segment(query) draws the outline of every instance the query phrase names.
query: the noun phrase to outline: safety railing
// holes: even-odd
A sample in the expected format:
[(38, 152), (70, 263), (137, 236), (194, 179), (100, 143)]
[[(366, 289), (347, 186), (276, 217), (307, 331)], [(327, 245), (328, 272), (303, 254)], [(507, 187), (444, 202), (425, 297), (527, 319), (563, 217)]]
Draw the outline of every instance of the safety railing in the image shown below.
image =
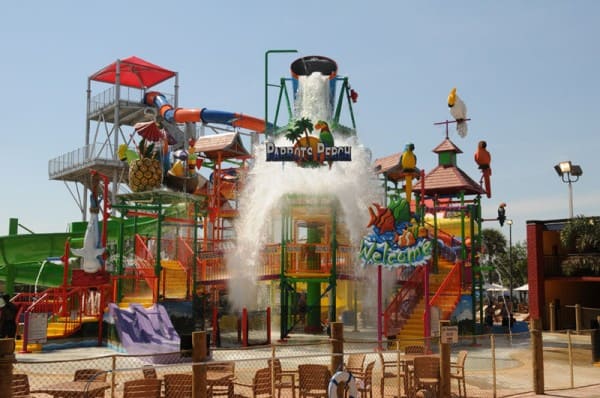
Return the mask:
[(154, 254), (147, 244), (147, 240), (140, 235), (136, 235), (135, 240), (135, 266), (137, 270), (137, 274), (141, 279), (145, 280), (148, 285), (152, 290), (154, 295), (158, 295), (157, 289), (155, 269), (155, 259)]
[(39, 295), (23, 312), (23, 351), (27, 353), (27, 346), (29, 342), (29, 329), (31, 325), (31, 314), (45, 314), (50, 323), (54, 324), (53, 331), (56, 335), (52, 337), (62, 337), (67, 336), (73, 333), (81, 326), (83, 317), (99, 317), (102, 313), (103, 304), (102, 292), (96, 287), (92, 289), (88, 287), (73, 287), (71, 288), (52, 288), (48, 289)]
[(111, 146), (113, 145), (97, 144), (91, 144), (79, 148), (52, 159), (48, 163), (48, 174), (51, 179), (58, 176), (67, 170), (71, 170), (76, 168), (80, 168), (95, 160), (114, 161), (116, 165), (122, 164), (125, 168), (125, 164), (120, 161), (116, 156), (116, 149)]
[(429, 303), (430, 306), (438, 307), (441, 311), (441, 319), (448, 319), (459, 301), (461, 292), (461, 263), (456, 263), (441, 284)]
[[(285, 245), (284, 272), (289, 275), (300, 274), (327, 274), (332, 273), (333, 261), (331, 245), (327, 244), (295, 243), (289, 243)], [(351, 245), (337, 245), (335, 261), (337, 274), (346, 274), (350, 275), (354, 273), (353, 251)], [(265, 271), (279, 273), (281, 261), (281, 245), (277, 244), (265, 246), (263, 253), (263, 261), (266, 265)]]
[(403, 285), (400, 291), (396, 295), (384, 311), (383, 331), (385, 336), (397, 335), (400, 331), (410, 316), (419, 300), (423, 295), (423, 280), (425, 269), (424, 265), (415, 268), (411, 276)]

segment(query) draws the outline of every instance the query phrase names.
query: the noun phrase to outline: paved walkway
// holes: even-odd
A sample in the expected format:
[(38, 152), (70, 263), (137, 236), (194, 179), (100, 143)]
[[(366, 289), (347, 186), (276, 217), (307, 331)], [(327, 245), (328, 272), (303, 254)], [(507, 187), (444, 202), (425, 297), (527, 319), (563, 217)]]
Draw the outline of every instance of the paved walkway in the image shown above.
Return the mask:
[(546, 397), (575, 398), (596, 398), (600, 397), (600, 384), (595, 384), (586, 387), (582, 387), (573, 389), (566, 389), (545, 391), (543, 395), (532, 393), (523, 394), (508, 396), (509, 397)]

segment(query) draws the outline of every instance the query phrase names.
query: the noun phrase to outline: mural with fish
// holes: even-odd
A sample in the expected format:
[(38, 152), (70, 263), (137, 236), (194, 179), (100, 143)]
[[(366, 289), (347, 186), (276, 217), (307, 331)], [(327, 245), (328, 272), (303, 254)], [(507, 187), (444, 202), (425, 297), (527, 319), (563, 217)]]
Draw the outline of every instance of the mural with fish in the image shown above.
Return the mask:
[(372, 232), (366, 235), (362, 240), (359, 255), (364, 265), (382, 265), (389, 268), (406, 267), (412, 267), (425, 264), (432, 256), (432, 242), (428, 237), (428, 231), (424, 226), (420, 226), (410, 211), (410, 205), (405, 198), (398, 196), (391, 199), (387, 208), (375, 203), (369, 208), (370, 220), (367, 227), (372, 227)]

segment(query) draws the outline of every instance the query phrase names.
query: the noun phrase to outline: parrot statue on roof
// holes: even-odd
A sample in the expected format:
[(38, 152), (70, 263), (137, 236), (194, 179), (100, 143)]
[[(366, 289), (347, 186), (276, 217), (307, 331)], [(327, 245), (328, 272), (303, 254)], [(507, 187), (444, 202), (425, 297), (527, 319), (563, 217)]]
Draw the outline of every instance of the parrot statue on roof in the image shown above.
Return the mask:
[(467, 108), (465, 104), (461, 99), (456, 93), (456, 88), (453, 88), (448, 96), (448, 100), (447, 101), (451, 116), (456, 120), (456, 128), (459, 135), (463, 138), (467, 135), (468, 130), (466, 121), (467, 117)]
[(492, 171), (490, 166), (491, 162), (491, 155), (487, 149), (487, 142), (483, 140), (478, 142), (478, 147), (474, 155), (474, 159), (482, 173), (482, 177), (479, 183), (484, 182), (487, 198), (491, 198), (491, 191), (490, 178)]
[(412, 190), (412, 181), (416, 174), (417, 176), (418, 170), (416, 167), (417, 160), (416, 156), (413, 151), (415, 147), (413, 143), (407, 143), (401, 156), (400, 161), (405, 178), (405, 187), (406, 199), (409, 204), (411, 202)]
[[(326, 147), (334, 147), (334, 138), (329, 128), (328, 123), (320, 119), (314, 126), (316, 130), (320, 130), (319, 137), (320, 141)], [(333, 165), (331, 160), (328, 161), (329, 169)]]

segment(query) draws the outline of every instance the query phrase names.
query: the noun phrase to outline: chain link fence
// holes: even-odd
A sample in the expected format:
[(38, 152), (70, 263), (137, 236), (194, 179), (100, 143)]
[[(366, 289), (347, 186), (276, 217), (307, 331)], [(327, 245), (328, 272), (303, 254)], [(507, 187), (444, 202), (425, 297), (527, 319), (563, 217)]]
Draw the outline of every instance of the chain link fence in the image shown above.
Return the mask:
[[(356, 378), (355, 386), (362, 397), (400, 397), (414, 394), (415, 390), (410, 381), (415, 371), (410, 361), (409, 347), (420, 347), (427, 356), (440, 357), (440, 345), (436, 339), (386, 341), (380, 344), (377, 340), (360, 338), (358, 333), (346, 332), (343, 344), (343, 353), (334, 353), (334, 340), (325, 339), (321, 336), (301, 335), (287, 342), (280, 342), (267, 346), (255, 346), (247, 348), (211, 349), (209, 361), (193, 364), (189, 351), (141, 356), (121, 354), (65, 361), (48, 361), (20, 359), (14, 366), (14, 374), (27, 374), (32, 396), (48, 397), (42, 393), (49, 386), (73, 382), (84, 369), (83, 376), (101, 391), (90, 391), (92, 397), (125, 397), (126, 388), (160, 388), (161, 397), (191, 397), (193, 366), (201, 366), (206, 369), (207, 397), (222, 396), (229, 398), (253, 397), (263, 394), (281, 397), (303, 397), (313, 393), (327, 397), (329, 380), (341, 369), (335, 365), (343, 362)], [(464, 382), (467, 397), (504, 397), (530, 392), (534, 390), (533, 351), (530, 333), (522, 333), (464, 336), (451, 346), (450, 359), (455, 363), (463, 351), (467, 354), (464, 364)], [(600, 382), (600, 367), (594, 366), (589, 332), (566, 332), (543, 333), (543, 361), (545, 390), (552, 390), (585, 386)], [(452, 393), (458, 395), (461, 377), (450, 379)], [(308, 391), (305, 387), (320, 380), (322, 391)], [(147, 382), (131, 382), (136, 380), (159, 380)]]

